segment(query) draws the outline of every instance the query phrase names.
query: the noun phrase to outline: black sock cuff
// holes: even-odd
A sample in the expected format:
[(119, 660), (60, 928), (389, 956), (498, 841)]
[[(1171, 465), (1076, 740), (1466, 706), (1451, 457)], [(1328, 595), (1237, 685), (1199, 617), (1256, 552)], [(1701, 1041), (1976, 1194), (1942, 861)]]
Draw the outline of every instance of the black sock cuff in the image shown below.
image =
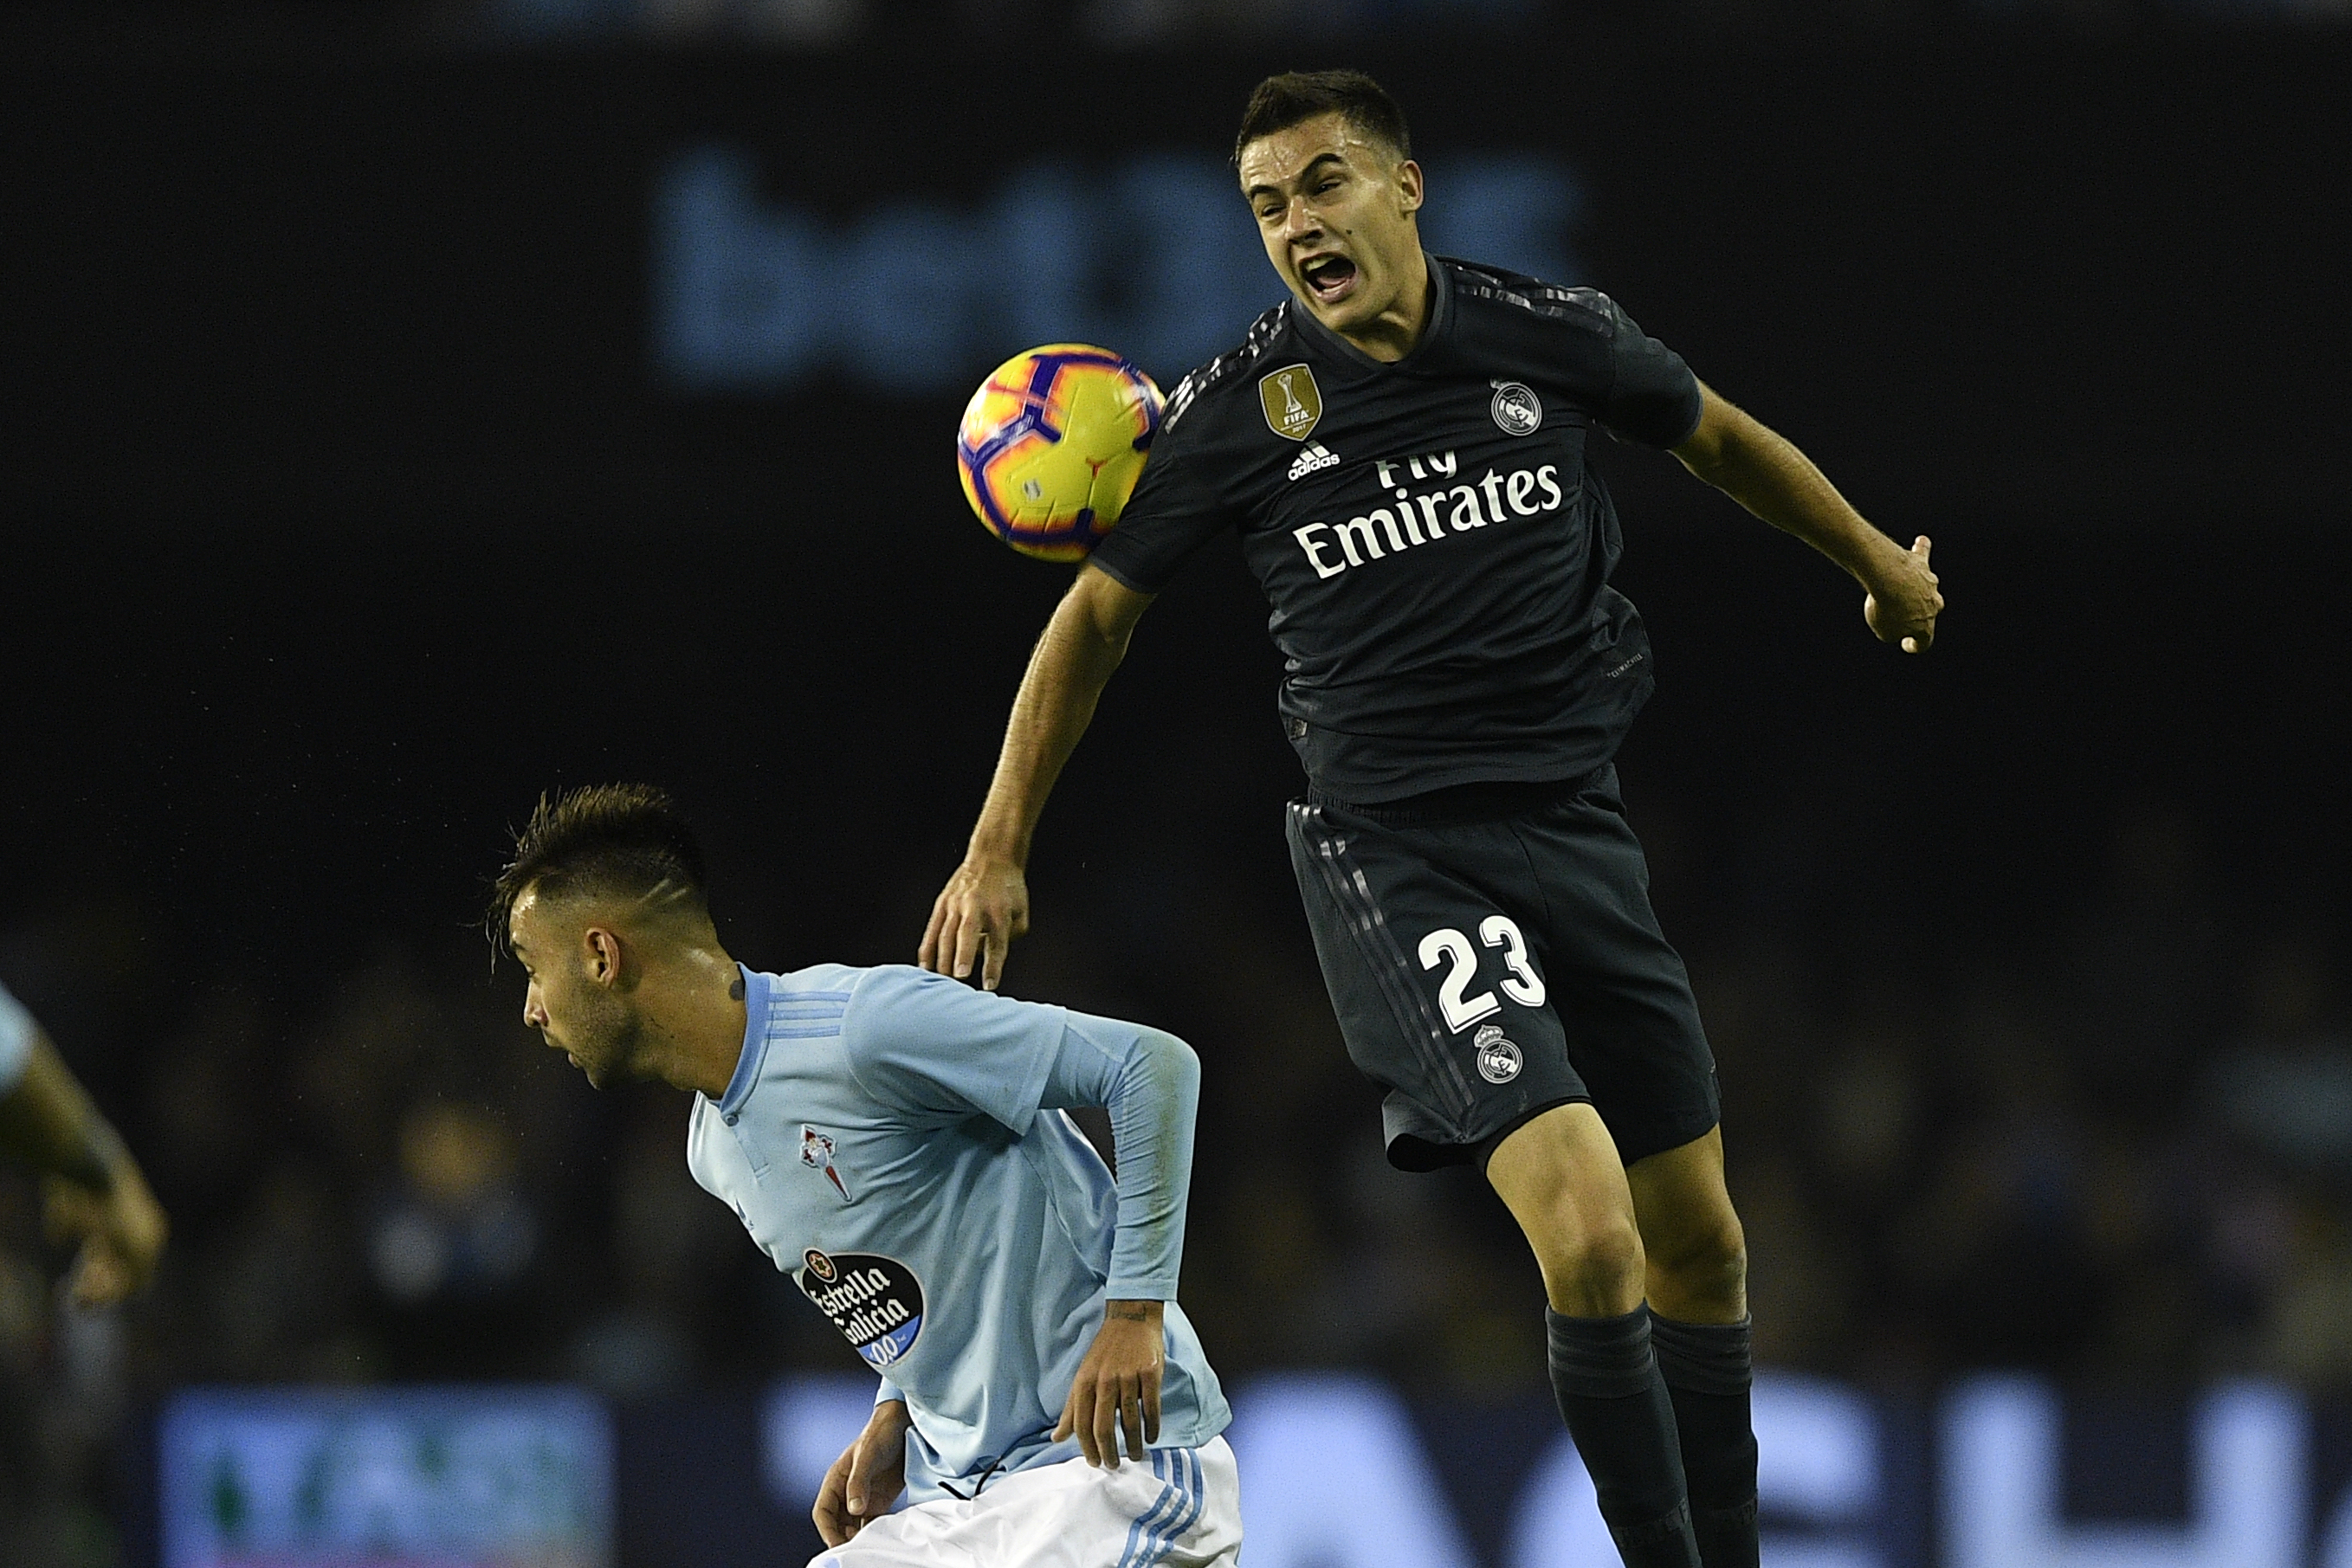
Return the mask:
[(1627, 1568), (1684, 1568), (1702, 1562), (1694, 1552), (1693, 1520), (1686, 1501), (1659, 1518), (1629, 1525), (1606, 1521), (1612, 1539)]
[(1549, 1359), (1556, 1387), (1570, 1395), (1613, 1399), (1641, 1394), (1650, 1387), (1658, 1365), (1651, 1343), (1652, 1325), (1646, 1309), (1638, 1308), (1623, 1316), (1605, 1318), (1569, 1318), (1546, 1308), (1546, 1322)]
[(1692, 1393), (1723, 1396), (1748, 1394), (1752, 1385), (1752, 1318), (1744, 1318), (1735, 1324), (1695, 1324), (1651, 1314), (1651, 1338), (1660, 1372), (1670, 1387)]

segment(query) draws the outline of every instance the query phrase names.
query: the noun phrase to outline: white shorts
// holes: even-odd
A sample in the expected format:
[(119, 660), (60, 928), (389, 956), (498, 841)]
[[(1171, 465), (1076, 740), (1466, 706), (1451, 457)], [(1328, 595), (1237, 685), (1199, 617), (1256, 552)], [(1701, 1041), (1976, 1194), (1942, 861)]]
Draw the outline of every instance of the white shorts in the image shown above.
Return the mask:
[(1151, 1448), (1143, 1461), (1123, 1460), (1115, 1470), (1097, 1469), (1080, 1458), (1018, 1472), (988, 1485), (971, 1501), (944, 1498), (884, 1515), (842, 1546), (818, 1554), (808, 1568), (1235, 1568), (1242, 1536), (1235, 1458), (1222, 1437), (1196, 1448)]

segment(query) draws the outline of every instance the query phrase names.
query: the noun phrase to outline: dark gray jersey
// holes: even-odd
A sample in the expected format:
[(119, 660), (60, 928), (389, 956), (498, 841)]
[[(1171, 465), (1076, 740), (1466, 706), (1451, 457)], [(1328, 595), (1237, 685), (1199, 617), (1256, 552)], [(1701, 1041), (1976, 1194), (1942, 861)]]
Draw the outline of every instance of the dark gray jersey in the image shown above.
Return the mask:
[(1208, 537), (1233, 527), (1271, 606), (1270, 631), (1286, 662), (1279, 706), (1314, 789), (1328, 799), (1375, 804), (1466, 782), (1580, 779), (1606, 763), (1652, 687), (1647, 643), (1633, 604), (1607, 584), (1621, 549), (1613, 503), (1584, 458), (1594, 423), (1643, 444), (1673, 446), (1696, 427), (1700, 389), (1683, 360), (1642, 332), (1606, 295), (1433, 256), (1434, 309), (1421, 343), (1393, 365), (1373, 361), (1286, 301), (1258, 319), (1241, 347), (1194, 371), (1177, 386), (1136, 495), (1091, 559), (1129, 588), (1157, 593)]

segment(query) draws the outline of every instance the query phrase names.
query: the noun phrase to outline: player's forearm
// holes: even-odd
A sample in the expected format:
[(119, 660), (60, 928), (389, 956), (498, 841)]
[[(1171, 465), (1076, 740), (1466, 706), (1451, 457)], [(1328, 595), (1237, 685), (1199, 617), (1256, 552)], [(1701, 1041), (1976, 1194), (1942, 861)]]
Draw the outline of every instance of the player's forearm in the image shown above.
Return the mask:
[(1118, 1207), (1107, 1294), (1113, 1300), (1165, 1301), (1175, 1299), (1181, 1266), (1200, 1082), (1198, 1056), (1180, 1038), (1146, 1029), (1107, 1094), (1118, 1165)]
[(985, 805), (971, 839), (970, 853), (976, 858), (1003, 859), (1025, 868), (1034, 831), (1048, 796), (1092, 718), (1103, 690), (1123, 657), (1130, 629), (1102, 625), (1077, 591), (1064, 599), (1036, 646), (1014, 703)]
[(1199, 1059), (1183, 1040), (1147, 1026), (1118, 1026), (1114, 1033), (1082, 1019), (1067, 1026), (1041, 1091), (1041, 1107), (1055, 1109), (1098, 1106), (1108, 1111), (1117, 1161), (1118, 1207), (1107, 1295), (1113, 1300), (1173, 1300), (1180, 1271), (1200, 1082)]
[(118, 1180), (137, 1175), (126, 1146), (96, 1109), (45, 1036), (37, 1036), (22, 1078), (12, 1092), (0, 1099), (0, 1149), (42, 1172), (58, 1175), (100, 1195), (111, 1193)]
[(1759, 423), (1743, 414), (1728, 421), (1717, 439), (1708, 445), (1680, 448), (1676, 454), (1695, 475), (1727, 495), (1758, 517), (1807, 542), (1849, 572), (1866, 588), (1874, 587), (1885, 562), (1901, 548), (1861, 517), (1800, 448)]

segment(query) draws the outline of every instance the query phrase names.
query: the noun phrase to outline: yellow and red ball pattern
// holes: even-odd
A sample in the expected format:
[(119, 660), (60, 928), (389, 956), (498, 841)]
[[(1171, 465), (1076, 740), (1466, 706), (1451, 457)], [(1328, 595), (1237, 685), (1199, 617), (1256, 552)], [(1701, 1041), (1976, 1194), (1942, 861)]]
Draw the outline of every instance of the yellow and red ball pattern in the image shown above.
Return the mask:
[(1114, 524), (1136, 486), (1165, 402), (1153, 381), (1134, 363), (1110, 350), (1082, 344), (1051, 344), (1015, 356), (992, 372), (968, 402), (956, 440), (959, 473), (967, 499), (985, 527), (1018, 551), (1048, 560), (1075, 561), (1084, 558)]

